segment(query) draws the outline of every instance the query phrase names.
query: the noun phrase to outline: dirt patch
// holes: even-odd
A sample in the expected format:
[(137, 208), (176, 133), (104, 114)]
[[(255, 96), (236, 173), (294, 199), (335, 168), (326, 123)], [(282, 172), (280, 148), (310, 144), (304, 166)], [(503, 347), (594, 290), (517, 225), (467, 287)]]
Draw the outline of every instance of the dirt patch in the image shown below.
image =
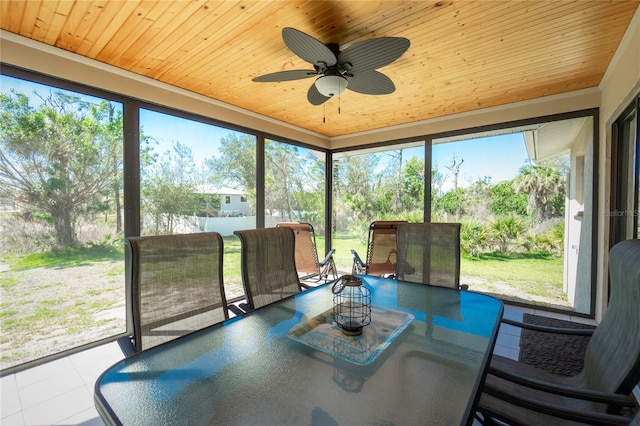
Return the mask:
[(566, 294), (560, 292), (553, 297), (545, 297), (529, 294), (514, 286), (510, 283), (505, 281), (495, 281), (477, 277), (461, 276), (460, 283), (469, 285), (469, 290), (484, 293), (498, 298), (506, 302), (514, 302), (538, 305), (548, 307), (559, 309), (573, 310), (573, 308), (566, 298)]
[(2, 285), (0, 289), (1, 302), (0, 314), (2, 321), (2, 336), (0, 343), (1, 361), (0, 365), (2, 369), (108, 337), (125, 330), (124, 268), (121, 262), (103, 262), (83, 266), (60, 268), (37, 268), (26, 271), (16, 271), (6, 270), (0, 273), (0, 281)]
[[(105, 261), (85, 264), (81, 266), (54, 268), (36, 268), (24, 271), (12, 271), (4, 264), (0, 264), (0, 317), (2, 334), (0, 338), (0, 370), (116, 335), (126, 330), (124, 261)], [(470, 290), (486, 293), (507, 300), (544, 305), (564, 309), (572, 309), (567, 301), (524, 294), (507, 282), (493, 281), (475, 277), (461, 277), (461, 283), (468, 284)], [(228, 300), (244, 296), (240, 277), (225, 277), (225, 290)]]
[[(57, 268), (38, 268), (22, 271), (12, 271), (5, 266), (0, 269), (0, 316), (2, 335), (0, 339), (0, 370), (116, 335), (126, 330), (124, 261), (106, 261), (71, 267)], [(243, 294), (240, 277), (227, 279), (225, 285), (229, 299)]]

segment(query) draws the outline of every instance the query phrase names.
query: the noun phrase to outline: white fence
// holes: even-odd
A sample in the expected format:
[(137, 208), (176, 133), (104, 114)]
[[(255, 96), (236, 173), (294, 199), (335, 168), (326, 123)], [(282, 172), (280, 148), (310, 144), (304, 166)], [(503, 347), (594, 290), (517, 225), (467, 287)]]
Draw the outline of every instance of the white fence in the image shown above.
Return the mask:
[[(209, 218), (189, 216), (181, 216), (176, 221), (174, 228), (176, 232), (181, 233), (206, 232), (217, 232), (224, 236), (233, 235), (234, 231), (239, 230), (252, 229), (256, 228), (256, 216), (234, 217), (209, 217)], [(274, 227), (280, 221), (280, 217), (265, 217), (265, 227)]]

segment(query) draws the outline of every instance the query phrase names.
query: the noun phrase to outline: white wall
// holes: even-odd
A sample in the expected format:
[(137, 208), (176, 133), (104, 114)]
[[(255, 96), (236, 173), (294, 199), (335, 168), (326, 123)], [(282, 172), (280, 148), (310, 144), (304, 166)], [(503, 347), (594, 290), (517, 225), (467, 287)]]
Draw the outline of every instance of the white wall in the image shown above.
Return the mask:
[(229, 236), (233, 235), (234, 231), (239, 230), (256, 229), (256, 216), (248, 216), (246, 217), (232, 217), (210, 218), (199, 218), (200, 226), (200, 230), (207, 232), (217, 232), (224, 236)]
[(598, 272), (597, 283), (596, 318), (600, 320), (606, 311), (608, 271), (607, 264), (608, 260), (609, 218), (605, 213), (610, 210), (610, 199), (611, 147), (612, 143), (611, 126), (621, 113), (640, 93), (640, 7), (636, 12), (600, 85), (601, 93), (600, 120), (600, 141), (599, 198), (598, 218), (599, 222), (598, 237), (599, 247), (597, 265)]
[(593, 218), (593, 170), (591, 166), (593, 162), (593, 119), (586, 120), (581, 130), (576, 136), (571, 148), (571, 169), (567, 190), (568, 198), (565, 211), (565, 252), (564, 257), (565, 287), (569, 300), (577, 312), (588, 314), (591, 309), (591, 287), (592, 275), (590, 267), (592, 263), (591, 252), (591, 241), (593, 230), (592, 222)]
[[(225, 195), (220, 195), (221, 199), (221, 206), (219, 212), (219, 216), (224, 216), (226, 212), (231, 215), (238, 216), (242, 215), (246, 216), (251, 215), (252, 212), (251, 207), (247, 201), (242, 201), (242, 196), (238, 195)], [(226, 202), (227, 197), (231, 197), (228, 204)]]

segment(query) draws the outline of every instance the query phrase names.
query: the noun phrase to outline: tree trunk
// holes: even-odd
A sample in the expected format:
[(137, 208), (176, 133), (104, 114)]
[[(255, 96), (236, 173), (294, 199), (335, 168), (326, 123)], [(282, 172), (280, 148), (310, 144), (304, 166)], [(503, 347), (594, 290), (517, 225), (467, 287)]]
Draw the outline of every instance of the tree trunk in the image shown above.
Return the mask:
[(116, 189), (115, 194), (115, 200), (116, 222), (116, 234), (119, 235), (122, 231), (122, 227), (121, 208), (119, 196), (119, 191), (120, 190)]
[(403, 161), (402, 150), (399, 150), (397, 156), (397, 166), (396, 187), (394, 201), (394, 213), (400, 212), (401, 208), (401, 203), (402, 181), (402, 171)]
[(115, 200), (116, 222), (116, 235), (119, 235), (122, 231), (122, 222), (121, 213), (120, 196), (119, 185), (120, 187), (118, 172), (118, 165), (117, 158), (114, 158), (114, 173), (115, 191), (114, 196)]
[(74, 247), (77, 245), (77, 241), (74, 226), (74, 222), (68, 209), (63, 209), (59, 210), (53, 211), (51, 213), (54, 222), (54, 226), (56, 233), (57, 244), (61, 247)]

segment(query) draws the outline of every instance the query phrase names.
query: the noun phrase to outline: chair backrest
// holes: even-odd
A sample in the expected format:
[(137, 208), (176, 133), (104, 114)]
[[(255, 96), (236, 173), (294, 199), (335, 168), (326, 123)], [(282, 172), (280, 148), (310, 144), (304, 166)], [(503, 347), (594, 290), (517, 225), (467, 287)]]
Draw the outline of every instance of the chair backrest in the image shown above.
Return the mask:
[(396, 241), (397, 227), (400, 223), (408, 223), (405, 221), (375, 221), (370, 224), (368, 238), (366, 268), (365, 274), (380, 276), (390, 274), (395, 274), (397, 245)]
[(213, 232), (202, 233), (138, 237), (126, 237), (126, 248), (130, 261), (127, 265), (126, 277), (130, 316), (129, 325), (133, 330), (133, 343), (136, 351), (146, 349), (225, 320), (228, 316), (222, 273), (223, 243), (220, 234)]
[(295, 238), (295, 263), (298, 274), (320, 274), (320, 269), (319, 262), (315, 240), (315, 235), (313, 227), (310, 223), (298, 222), (280, 222), (275, 227), (287, 227), (293, 229)]
[(402, 280), (458, 289), (460, 285), (460, 223), (404, 223), (397, 226), (397, 279)]
[(587, 346), (583, 373), (590, 388), (607, 392), (614, 392), (628, 394), (640, 379), (640, 239), (620, 241), (609, 252), (610, 299), (606, 313), (591, 337)]
[(295, 249), (295, 238), (293, 230), (287, 227), (277, 227), (238, 231), (234, 231), (241, 241), (241, 261), (242, 279), (246, 297), (250, 308), (255, 309), (289, 296), (301, 292), (301, 287), (296, 268), (294, 255)]

